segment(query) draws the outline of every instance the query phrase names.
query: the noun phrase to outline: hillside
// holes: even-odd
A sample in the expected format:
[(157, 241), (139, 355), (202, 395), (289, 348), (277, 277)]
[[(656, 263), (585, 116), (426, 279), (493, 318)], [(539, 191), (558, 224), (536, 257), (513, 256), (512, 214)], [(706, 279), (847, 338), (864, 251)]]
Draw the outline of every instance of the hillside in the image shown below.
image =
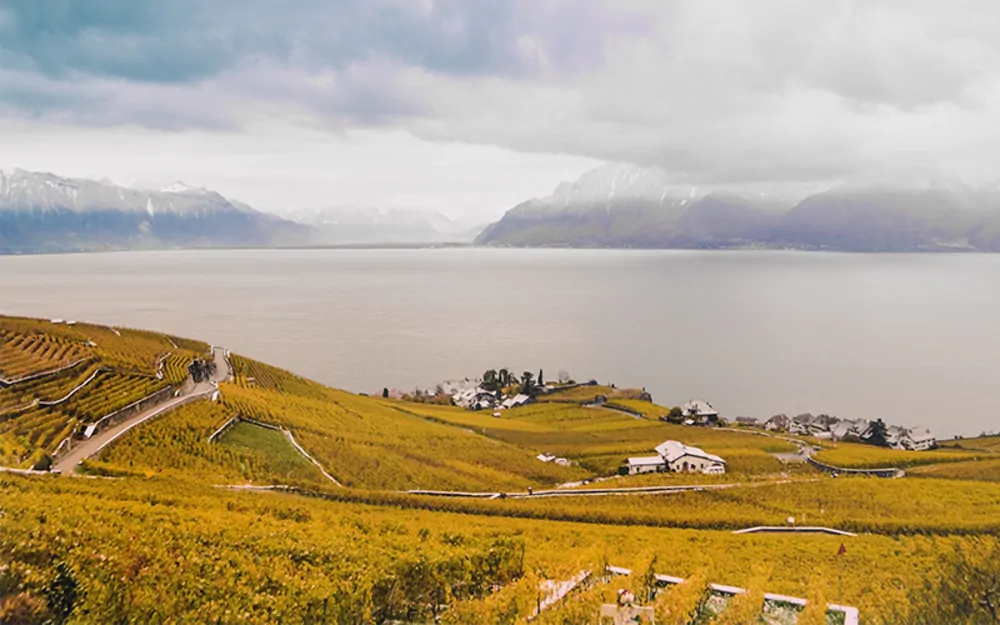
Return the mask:
[[(821, 458), (847, 466), (913, 466), (913, 476), (900, 479), (829, 478), (805, 464), (783, 462), (798, 446), (819, 441), (775, 438), (759, 430), (680, 426), (658, 420), (669, 409), (638, 399), (610, 397), (604, 408), (584, 405), (581, 392), (557, 392), (534, 404), (493, 413), (363, 396), (332, 389), (272, 366), (215, 349), (217, 387), (129, 427), (64, 474), (16, 470), (46, 466), (68, 436), (85, 446), (87, 428), (137, 396), (188, 389), (187, 364), (211, 353), (207, 344), (155, 332), (0, 316), (0, 467), (0, 509), (0, 622), (240, 621), (245, 622), (526, 622), (551, 585), (610, 564), (633, 570), (630, 576), (594, 576), (535, 620), (542, 623), (585, 622), (623, 586), (651, 596), (660, 623), (704, 622), (715, 609), (734, 615), (777, 610), (785, 623), (804, 622), (827, 611), (763, 602), (764, 591), (860, 608), (865, 622), (904, 622), (909, 609), (930, 615), (925, 584), (947, 569), (957, 547), (987, 557), (998, 552), (999, 456), (994, 439), (968, 439), (936, 452), (902, 452), (844, 443), (818, 452)], [(666, 473), (617, 477), (617, 469), (628, 455), (646, 455), (664, 439), (680, 440), (726, 458), (725, 475)], [(857, 533), (853, 536), (731, 533), (750, 526), (787, 525), (787, 518)], [(740, 586), (760, 602), (751, 605), (708, 587), (709, 581)], [(684, 583), (657, 582), (650, 572), (687, 579)], [(564, 457), (566, 466), (537, 459), (543, 453)], [(448, 496), (412, 493), (416, 489), (447, 492)]]
[(933, 251), (937, 250), (1000, 251), (1000, 195), (995, 186), (977, 188), (950, 181), (920, 179), (835, 186), (824, 190), (789, 187), (777, 190), (746, 185), (729, 188), (705, 189), (674, 184), (664, 172), (611, 164), (587, 173), (574, 183), (562, 183), (551, 196), (525, 202), (509, 210), (499, 221), (487, 227), (476, 241), (485, 245), (589, 247), (690, 248), (710, 249), (755, 247), (855, 251)]
[(253, 209), (210, 190), (193, 188), (178, 184), (159, 189), (137, 189), (118, 186), (111, 183), (59, 177), (52, 174), (15, 170), (7, 173), (0, 172), (0, 253), (24, 253), (196, 247), (287, 245), (307, 242), (313, 234), (310, 228)]

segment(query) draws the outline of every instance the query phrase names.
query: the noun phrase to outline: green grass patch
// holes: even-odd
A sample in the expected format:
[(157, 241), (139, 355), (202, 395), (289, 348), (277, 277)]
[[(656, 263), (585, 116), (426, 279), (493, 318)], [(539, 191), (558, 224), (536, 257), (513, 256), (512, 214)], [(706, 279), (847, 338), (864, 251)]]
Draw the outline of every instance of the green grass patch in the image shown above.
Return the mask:
[(316, 466), (298, 451), (283, 432), (262, 427), (241, 421), (233, 427), (219, 439), (219, 444), (244, 454), (254, 454), (265, 468), (267, 473), (278, 478), (283, 478), (287, 481), (314, 481), (321, 476)]

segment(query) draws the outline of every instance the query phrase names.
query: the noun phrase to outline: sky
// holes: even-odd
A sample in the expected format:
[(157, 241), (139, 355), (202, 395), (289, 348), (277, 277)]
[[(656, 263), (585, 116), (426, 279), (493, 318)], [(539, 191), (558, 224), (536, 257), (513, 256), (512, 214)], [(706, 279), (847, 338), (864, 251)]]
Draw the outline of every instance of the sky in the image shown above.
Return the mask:
[(680, 183), (705, 185), (820, 182), (912, 170), (978, 181), (1000, 179), (1000, 4), (992, 0), (571, 0), (238, 0), (147, 2), (128, 0), (0, 0), (0, 168), (21, 168), (128, 183), (184, 180), (276, 212), (335, 205), (434, 208), (455, 216), (492, 218), (522, 200), (550, 193), (556, 184), (608, 161), (662, 168)]

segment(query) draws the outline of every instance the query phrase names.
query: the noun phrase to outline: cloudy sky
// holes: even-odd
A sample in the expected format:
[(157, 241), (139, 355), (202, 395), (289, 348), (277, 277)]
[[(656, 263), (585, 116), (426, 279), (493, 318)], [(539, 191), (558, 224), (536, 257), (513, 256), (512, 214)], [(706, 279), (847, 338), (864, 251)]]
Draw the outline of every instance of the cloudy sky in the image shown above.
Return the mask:
[(0, 165), (127, 182), (176, 180), (209, 186), (269, 210), (342, 204), (437, 208), (453, 214), (494, 216), (525, 197), (547, 194), (555, 184), (608, 160), (662, 167), (680, 182), (702, 184), (825, 181), (904, 170), (927, 171), (977, 181), (1000, 177), (1000, 4), (993, 0), (487, 0), (169, 0), (0, 0)]

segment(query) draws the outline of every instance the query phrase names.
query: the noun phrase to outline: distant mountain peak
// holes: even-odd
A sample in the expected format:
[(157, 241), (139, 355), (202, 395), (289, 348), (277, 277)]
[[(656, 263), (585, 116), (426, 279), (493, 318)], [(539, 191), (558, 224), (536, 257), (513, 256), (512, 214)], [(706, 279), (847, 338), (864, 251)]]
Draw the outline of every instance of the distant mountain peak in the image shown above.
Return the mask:
[(227, 199), (217, 192), (178, 183), (155, 189), (139, 189), (119, 186), (107, 179), (100, 181), (61, 177), (53, 174), (16, 169), (10, 172), (0, 172), (0, 253), (6, 250), (29, 251), (58, 251), (88, 249), (125, 249), (143, 247), (265, 244), (279, 239), (284, 244), (311, 236), (311, 229), (254, 210), (245, 204)]

